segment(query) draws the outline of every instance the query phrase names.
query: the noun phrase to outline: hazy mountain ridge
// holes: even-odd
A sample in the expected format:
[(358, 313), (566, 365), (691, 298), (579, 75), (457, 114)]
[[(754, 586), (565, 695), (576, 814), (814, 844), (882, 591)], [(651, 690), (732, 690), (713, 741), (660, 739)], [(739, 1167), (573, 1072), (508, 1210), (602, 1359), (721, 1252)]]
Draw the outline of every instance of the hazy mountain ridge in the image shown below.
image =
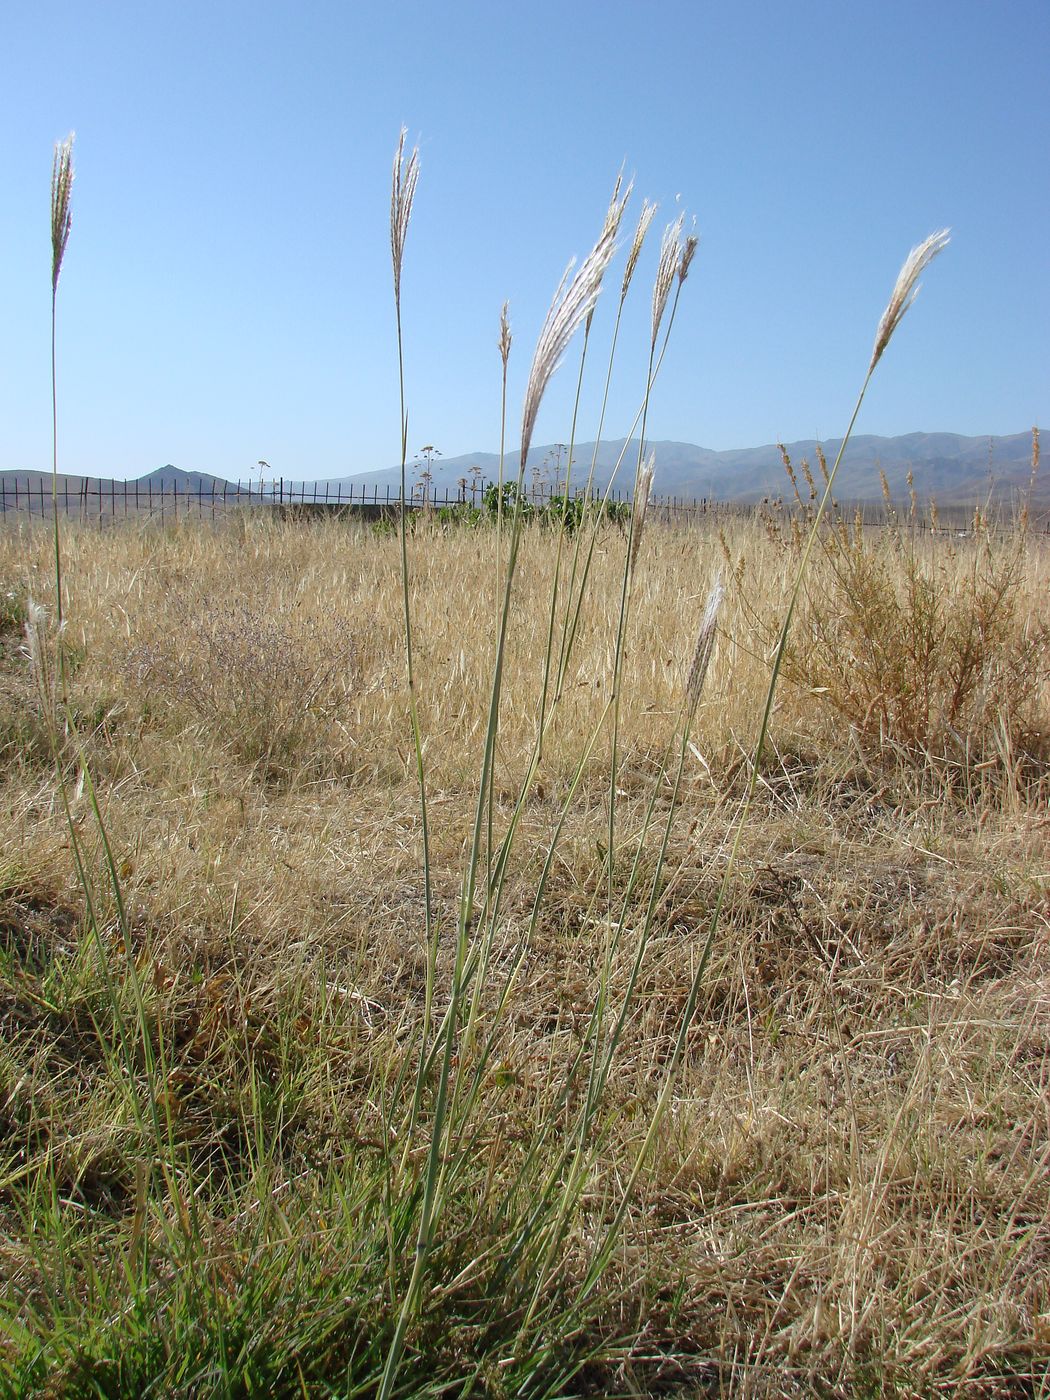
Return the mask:
[[(187, 471), (168, 465), (136, 478), (127, 479), (102, 477), (96, 474), (85, 476), (59, 472), (57, 480), (59, 492), (80, 491), (86, 482), (93, 493), (101, 486), (105, 492), (113, 485), (122, 490), (126, 486), (138, 485), (140, 489), (150, 489), (169, 492), (176, 488), (181, 492), (202, 490), (205, 494), (235, 485), (232, 480), (193, 471)], [(0, 478), (10, 488), (17, 482), (20, 487), (29, 485), (35, 495), (41, 484), (50, 493), (53, 474), (49, 471), (29, 471), (5, 470), (0, 473)], [(257, 478), (252, 485), (258, 486)]]
[[(910, 471), (919, 496), (951, 501), (983, 499), (993, 487), (997, 495), (1026, 488), (1030, 480), (1032, 441), (1030, 432), (994, 438), (941, 433), (914, 433), (891, 438), (856, 434), (847, 447), (836, 482), (836, 493), (841, 499), (862, 501), (882, 499), (881, 470), (895, 498), (907, 497)], [(778, 445), (719, 451), (684, 442), (652, 441), (648, 446), (656, 462), (655, 492), (659, 496), (749, 501), (791, 492)], [(632, 488), (638, 443), (619, 440), (579, 444), (575, 450), (572, 482), (582, 486), (594, 458), (596, 483), (603, 488), (618, 460), (615, 486), (626, 493)], [(495, 479), (499, 466), (498, 455), (478, 452), (433, 461), (431, 490), (455, 492), (460, 480)], [(348, 476), (328, 483), (330, 487), (400, 489), (400, 468)], [(553, 481), (554, 446), (535, 447), (526, 474), (526, 484), (531, 486), (537, 469), (546, 483)], [(797, 470), (806, 459), (817, 476), (817, 439), (808, 439), (784, 445)], [(842, 439), (828, 439), (821, 444), (829, 464), (833, 462)], [(411, 462), (406, 473), (410, 485), (418, 480), (422, 467)], [(508, 457), (505, 475), (514, 473), (513, 459)], [(1040, 495), (1050, 489), (1037, 484)]]
[[(895, 499), (907, 498), (909, 471), (920, 499), (932, 497), (946, 504), (981, 500), (991, 492), (1001, 497), (1027, 488), (1031, 474), (1031, 432), (995, 437), (919, 432), (893, 437), (857, 434), (849, 443), (836, 482), (836, 494), (841, 500), (866, 501), (882, 499), (881, 470)], [(750, 502), (791, 493), (778, 445), (718, 451), (685, 442), (653, 441), (648, 446), (656, 461), (656, 496)], [(595, 484), (604, 489), (618, 460), (615, 486), (626, 495), (633, 484), (638, 442), (619, 439), (577, 444), (571, 482), (582, 486), (595, 459)], [(496, 479), (499, 468), (498, 454), (479, 452), (433, 460), (431, 492), (456, 494), (461, 480), (471, 483)], [(401, 470), (395, 467), (335, 478), (285, 481), (285, 488), (310, 492), (314, 487), (399, 494)], [(233, 485), (233, 480), (166, 465), (137, 479), (140, 488), (211, 493)], [(553, 482), (556, 445), (535, 447), (525, 477), (531, 488), (538, 474), (548, 488)], [(817, 476), (817, 440), (809, 439), (784, 445), (797, 470), (806, 459)], [(3, 471), (0, 477), (9, 489), (13, 482), (50, 485), (50, 473)], [(80, 490), (84, 477), (61, 474), (60, 490)], [(821, 444), (829, 463), (833, 462), (842, 440), (830, 438)], [(406, 470), (410, 490), (419, 480), (422, 465), (413, 461)], [(93, 487), (109, 488), (110, 478), (86, 478)], [(1050, 483), (1037, 481), (1036, 496), (1050, 495)], [(508, 456), (504, 475), (514, 476), (513, 457)]]

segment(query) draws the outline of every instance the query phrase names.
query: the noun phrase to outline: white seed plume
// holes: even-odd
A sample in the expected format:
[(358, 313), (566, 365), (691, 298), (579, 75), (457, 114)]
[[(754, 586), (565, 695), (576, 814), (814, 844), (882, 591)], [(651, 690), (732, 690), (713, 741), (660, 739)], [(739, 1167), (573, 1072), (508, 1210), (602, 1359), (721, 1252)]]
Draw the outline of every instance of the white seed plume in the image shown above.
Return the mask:
[(653, 291), (652, 312), (652, 334), (651, 345), (655, 346), (671, 287), (682, 259), (681, 234), (685, 215), (680, 215), (677, 219), (665, 229), (661, 245), (660, 257)]
[(699, 629), (693, 657), (686, 683), (687, 708), (690, 714), (694, 712), (698, 703), (713, 651), (717, 632), (717, 618), (724, 596), (720, 572), (716, 577), (709, 594)]
[(918, 280), (935, 256), (945, 248), (949, 241), (949, 229), (942, 229), (930, 235), (923, 243), (912, 249), (901, 269), (889, 302), (879, 323), (868, 373), (873, 371), (901, 320), (919, 292)]
[(404, 126), (401, 130), (393, 167), (391, 206), (391, 244), (395, 300), (400, 307), (400, 285), (405, 243), (419, 171), (419, 148), (414, 148), (410, 156), (405, 160), (404, 151), (407, 132)]
[(655, 453), (650, 453), (647, 461), (638, 468), (633, 501), (630, 567), (633, 572), (640, 548), (646, 515), (651, 495), (655, 470)]
[(638, 222), (626, 263), (621, 290), (621, 305), (625, 299), (641, 253), (645, 238), (656, 212), (657, 206), (646, 199), (643, 203)]
[(552, 302), (539, 337), (530, 372), (524, 403), (521, 444), (521, 468), (523, 472), (543, 394), (574, 333), (594, 307), (601, 288), (602, 279), (615, 249), (616, 226), (607, 219), (597, 243), (570, 281), (574, 262), (569, 265)]
[[(610, 233), (614, 240), (618, 235), (624, 212), (633, 190), (633, 180), (629, 182), (624, 193), (620, 194), (623, 178), (621, 173), (617, 177), (605, 218), (603, 233)], [(586, 315), (586, 327), (589, 332), (595, 309), (593, 304)]]
[(42, 673), (46, 654), (45, 643), (47, 620), (46, 609), (31, 598), (27, 601), (26, 620), (24, 630), (31, 672), (39, 678)]
[(678, 278), (680, 286), (686, 280), (691, 263), (698, 247), (699, 238), (695, 233), (686, 237), (682, 251), (678, 269)]
[(71, 188), (74, 176), (72, 159), (74, 134), (70, 134), (64, 141), (56, 143), (54, 152), (51, 193), (52, 280), (53, 293), (57, 291), (59, 276), (71, 228)]
[(506, 372), (512, 340), (509, 318), (509, 302), (504, 302), (500, 318), (500, 336), (498, 344), (504, 370)]
[(621, 196), (623, 178), (621, 173), (617, 177), (605, 218), (605, 223), (603, 231), (611, 230), (615, 237), (618, 233), (625, 209), (633, 190), (633, 179), (629, 181), (626, 189)]
[(55, 693), (52, 657), (48, 634), (48, 614), (46, 608), (30, 598), (27, 602), (27, 618), (24, 628), (30, 671), (36, 685), (39, 700), (45, 714), (53, 716)]

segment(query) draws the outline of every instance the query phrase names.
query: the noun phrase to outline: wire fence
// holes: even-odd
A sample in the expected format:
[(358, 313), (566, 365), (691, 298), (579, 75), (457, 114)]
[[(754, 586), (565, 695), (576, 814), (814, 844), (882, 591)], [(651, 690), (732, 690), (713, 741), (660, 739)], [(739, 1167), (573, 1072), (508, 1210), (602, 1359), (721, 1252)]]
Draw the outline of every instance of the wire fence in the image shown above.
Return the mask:
[[(458, 489), (417, 486), (404, 500), (395, 488), (332, 482), (313, 483), (205, 481), (177, 483), (147, 480), (63, 479), (58, 484), (57, 505), (60, 516), (101, 527), (132, 519), (166, 522), (217, 520), (233, 511), (251, 509), (294, 519), (321, 518), (331, 515), (374, 521), (396, 517), (403, 507), (416, 512), (454, 513), (458, 510), (484, 510), (492, 482), (479, 480), (460, 485)], [(799, 516), (799, 503), (771, 496), (753, 504), (673, 495), (653, 498), (647, 518), (669, 524), (698, 524), (704, 521), (762, 517), (780, 521)], [(0, 520), (14, 521), (51, 516), (54, 508), (51, 479), (0, 476)], [(973, 524), (974, 507), (952, 505), (914, 516), (911, 521), (920, 532), (965, 531)], [(839, 505), (852, 518), (858, 514), (865, 525), (880, 526), (908, 518), (908, 507), (893, 511), (883, 501)], [(594, 507), (607, 498), (615, 518), (625, 519), (631, 507), (630, 493), (618, 489), (608, 493), (578, 489), (567, 494), (574, 501), (589, 500)], [(535, 511), (565, 503), (565, 488), (542, 482), (523, 489), (522, 497)], [(1029, 529), (1050, 536), (1050, 513), (1045, 504), (1029, 513)], [(1000, 519), (990, 527), (1012, 532), (1017, 523), (1017, 504), (1000, 504)]]
[[(336, 482), (304, 484), (276, 480), (272, 482), (161, 482), (149, 480), (118, 481), (85, 478), (59, 480), (57, 504), (61, 516), (102, 524), (139, 517), (163, 520), (216, 519), (229, 510), (249, 508), (272, 511), (293, 517), (328, 513), (361, 514), (368, 519), (397, 514), (404, 507), (414, 511), (450, 511), (458, 508), (485, 509), (486, 493), (496, 484), (479, 480), (457, 489), (417, 487), (403, 500), (399, 489)], [(34, 478), (0, 477), (0, 517), (51, 516), (53, 512), (52, 482), (45, 476)], [(711, 512), (746, 510), (710, 500), (668, 497), (654, 501), (650, 508), (691, 518)], [(522, 491), (523, 500), (539, 511), (566, 499), (564, 489), (540, 482)], [(607, 497), (615, 515), (630, 509), (629, 493), (614, 489)], [(583, 501), (586, 492), (571, 489), (569, 499)], [(588, 493), (593, 505), (604, 499), (603, 492)]]

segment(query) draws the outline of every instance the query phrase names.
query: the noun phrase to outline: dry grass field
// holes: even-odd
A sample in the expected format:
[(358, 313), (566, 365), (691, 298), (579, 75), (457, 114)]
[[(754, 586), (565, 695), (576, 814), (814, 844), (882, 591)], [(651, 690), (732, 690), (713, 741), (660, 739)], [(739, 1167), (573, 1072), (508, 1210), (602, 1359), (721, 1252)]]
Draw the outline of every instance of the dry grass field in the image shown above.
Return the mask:
[[(488, 803), (477, 805), (498, 619), (499, 530), (417, 522), (407, 541), (418, 713), (427, 797), (427, 873), (406, 675), (399, 540), (353, 522), (289, 524), (241, 514), (214, 526), (63, 528), (64, 631), (54, 638), (54, 543), (39, 524), (0, 535), (0, 823), (0, 1393), (19, 1395), (369, 1395), (377, 1392), (418, 1253), (421, 1213), (434, 1208), (393, 1395), (1050, 1395), (1050, 672), (1047, 541), (1024, 531), (934, 535), (827, 523), (802, 588), (751, 802), (747, 784), (777, 637), (802, 546), (799, 529), (758, 518), (708, 533), (650, 526), (640, 540), (620, 664), (616, 644), (627, 539), (614, 525), (596, 529), (591, 577), (562, 684), (542, 682), (552, 616), (557, 657), (574, 549), (537, 525), (521, 534)], [(726, 585), (712, 662), (688, 729), (683, 694), (712, 578)], [(482, 816), (474, 890), (463, 895), (478, 811)]]
[[(0, 1395), (54, 1397), (773, 1396), (1047, 1396), (1050, 1392), (1050, 1032), (1048, 543), (1026, 516), (920, 531), (916, 506), (864, 528), (834, 505), (835, 464), (790, 465), (797, 508), (686, 531), (646, 519), (654, 467), (639, 448), (630, 512), (526, 515), (520, 496), (544, 391), (578, 331), (582, 385), (592, 319), (631, 191), (618, 179), (597, 243), (557, 290), (532, 357), (520, 425), (494, 512), (401, 515), (393, 526), (236, 512), (217, 522), (73, 524), (58, 517), (57, 288), (71, 225), (72, 137), (56, 146), (51, 187), (53, 529), (29, 519), (0, 533)], [(646, 442), (649, 404), (698, 241), (678, 216), (663, 233), (653, 285), (648, 369), (632, 437)], [(390, 228), (404, 474), (407, 443), (400, 278), (420, 165), (401, 134), (393, 167)], [(943, 229), (911, 250), (891, 291), (845, 438), (924, 271), (949, 242)], [(622, 308), (655, 210), (644, 202), (624, 267), (606, 374), (607, 402)], [(500, 335), (504, 440), (511, 330), (505, 305)]]

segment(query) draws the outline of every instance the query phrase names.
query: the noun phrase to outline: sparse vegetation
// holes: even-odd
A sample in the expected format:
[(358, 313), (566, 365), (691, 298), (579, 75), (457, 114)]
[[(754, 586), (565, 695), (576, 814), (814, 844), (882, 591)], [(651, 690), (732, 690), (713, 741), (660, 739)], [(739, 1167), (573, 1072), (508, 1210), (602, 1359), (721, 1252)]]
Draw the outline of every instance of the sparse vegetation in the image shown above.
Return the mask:
[[(407, 1092), (426, 985), (418, 820), (398, 644), (397, 541), (350, 524), (66, 531), (70, 634), (85, 656), (71, 683), (76, 710), (106, 715), (84, 738), (120, 871), (151, 1033), (166, 1050), (167, 1169), (128, 1101), (145, 1083), (116, 1059), (104, 955), (118, 1006), (134, 1001), (112, 899), (97, 908), (101, 948), (91, 930), (46, 778), (46, 747), (7, 753), (4, 786), (2, 1165), (7, 1327), (7, 1393), (200, 1393), (237, 1393), (222, 1371), (277, 1393), (348, 1393), (376, 1372), (390, 1334), (390, 1291), (411, 1257), (411, 1197), (385, 1218), (403, 1166), (387, 1124)], [(1047, 953), (1046, 774), (1001, 705), (1010, 760), (979, 769), (968, 784), (847, 722), (831, 696), (784, 684), (758, 789), (667, 1120), (584, 1329), (543, 1364), (563, 1392), (725, 1389), (995, 1393), (1040, 1384), (1047, 1361)], [(528, 1306), (507, 1231), (579, 1111), (578, 1090), (559, 1105), (560, 1083), (583, 1045), (602, 974), (606, 740), (572, 810), (484, 1081), (471, 1147), (448, 1199), (429, 1298), (405, 1359), (404, 1394), (479, 1369), (478, 1392), (524, 1383), (514, 1332)], [(741, 521), (730, 545), (749, 565), (723, 606), (720, 645), (701, 700), (645, 960), (600, 1120), (582, 1208), (543, 1299), (551, 1328), (586, 1271), (587, 1249), (639, 1147), (723, 871), (766, 666), (748, 600), (758, 598), (767, 635), (783, 606), (782, 547)], [(431, 791), (435, 913), (444, 928), (454, 921), (491, 643), (489, 611), (470, 583), (495, 565), (496, 532), (444, 532), (416, 532), (414, 598)], [(643, 539), (624, 663), (616, 890), (622, 894), (650, 800), (667, 803), (658, 761), (674, 725), (704, 579), (722, 554), (717, 536), (652, 527)], [(293, 677), (322, 673), (337, 635), (353, 647), (346, 670), (278, 774), (246, 744), (229, 676), (215, 675), (216, 703), (205, 711), (177, 691), (125, 683), (143, 647), (164, 648), (165, 665), (205, 666), (211, 653), (186, 629), (220, 597), (217, 616), (301, 617)], [(561, 721), (548, 735), (542, 772), (519, 816), (521, 861), (506, 882), (492, 969), (518, 957), (547, 847), (574, 772), (577, 738), (600, 714), (616, 591), (614, 535), (597, 557)], [(521, 549), (494, 820), (502, 833), (531, 750), (554, 536), (530, 526)], [(1039, 622), (1047, 546), (1033, 537), (1013, 577), (1008, 655)], [(4, 537), (6, 575), (39, 585), (50, 547), (44, 532)], [(244, 691), (244, 726), (279, 731), (288, 714), (281, 688), (262, 683)], [(645, 912), (636, 893), (607, 981), (610, 1000), (623, 995)], [(7, 647), (2, 681), (31, 705), (26, 653)], [(280, 661), (288, 640), (261, 628), (253, 675)], [(893, 542), (879, 531), (864, 544), (902, 586)], [(74, 818), (100, 871), (86, 796), (73, 793)], [(440, 1017), (453, 951), (439, 949), (434, 1014)], [(183, 624), (166, 628), (173, 579), (180, 579)], [(1033, 712), (1048, 724), (1044, 650)], [(526, 1157), (543, 1122), (557, 1125), (533, 1164)], [(652, 822), (640, 850), (650, 872), (659, 850)], [(488, 1026), (499, 983), (485, 989), (477, 1015)]]
[[(834, 506), (819, 537), (819, 554), (809, 573), (796, 627), (785, 657), (785, 678), (835, 711), (873, 758), (890, 750), (916, 764), (936, 767), (938, 780), (967, 782), (990, 767), (1037, 773), (1050, 757), (1043, 707), (1050, 650), (1050, 621), (1024, 605), (1024, 580), (1031, 561), (1043, 551), (1030, 539), (1027, 509), (1022, 504), (1011, 519), (975, 506), (964, 528), (938, 528), (935, 506), (931, 522), (919, 518), (914, 493), (908, 510), (899, 512), (887, 495), (885, 519), (874, 527)], [(812, 506), (796, 491), (800, 511), (779, 517), (768, 511), (762, 522), (769, 542), (790, 566), (803, 550), (803, 525), (812, 524)], [(726, 559), (745, 595), (753, 593), (746, 553), (724, 547)], [(771, 644), (754, 608), (756, 643)], [(797, 487), (796, 471), (784, 454), (788, 472)], [(810, 466), (801, 464), (813, 494)], [(1032, 459), (1039, 461), (1037, 436)]]
[[(449, 529), (435, 512), (389, 534), (346, 520), (245, 519), (93, 529), (59, 522), (0, 534), (0, 577), (14, 602), (0, 623), (4, 851), (0, 893), (0, 1394), (29, 1395), (1041, 1395), (1050, 1387), (1050, 1163), (1047, 813), (1050, 700), (1044, 608), (1048, 542), (1025, 529), (953, 540), (864, 527), (835, 513), (830, 467), (823, 496), (788, 522), (739, 519), (720, 533), (647, 524), (651, 463), (635, 463), (635, 508), (616, 531), (596, 512), (528, 519), (520, 490), (542, 390), (578, 328), (584, 341), (629, 193), (618, 184), (596, 249), (560, 291), (539, 341), (517, 454), (483, 529)], [(657, 271), (642, 428), (695, 244), (676, 224), (665, 234)], [(418, 164), (398, 148), (391, 233), (396, 310)], [(898, 324), (934, 238), (908, 261), (878, 330), (869, 376)], [(621, 307), (652, 215), (645, 206), (622, 283)], [(10, 740), (16, 717), (38, 742)]]

